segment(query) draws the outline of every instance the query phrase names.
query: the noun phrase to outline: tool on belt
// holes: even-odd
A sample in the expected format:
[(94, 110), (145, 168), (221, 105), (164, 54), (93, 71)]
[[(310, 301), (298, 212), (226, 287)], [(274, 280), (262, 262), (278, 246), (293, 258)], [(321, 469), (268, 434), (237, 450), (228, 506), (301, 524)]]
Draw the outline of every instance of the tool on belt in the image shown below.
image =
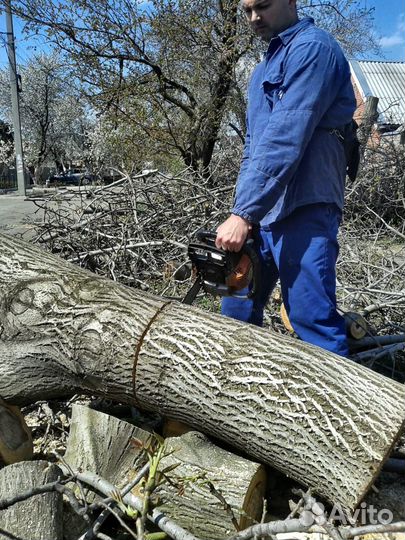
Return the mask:
[[(260, 276), (260, 266), (258, 256), (253, 247), (253, 240), (248, 239), (238, 253), (218, 249), (215, 245), (216, 233), (212, 231), (200, 230), (196, 234), (197, 241), (189, 244), (188, 253), (196, 278), (193, 285), (186, 295), (182, 302), (191, 305), (201, 288), (207, 293), (216, 296), (228, 296), (246, 299), (253, 298), (258, 291)], [(246, 294), (240, 291), (250, 286)]]

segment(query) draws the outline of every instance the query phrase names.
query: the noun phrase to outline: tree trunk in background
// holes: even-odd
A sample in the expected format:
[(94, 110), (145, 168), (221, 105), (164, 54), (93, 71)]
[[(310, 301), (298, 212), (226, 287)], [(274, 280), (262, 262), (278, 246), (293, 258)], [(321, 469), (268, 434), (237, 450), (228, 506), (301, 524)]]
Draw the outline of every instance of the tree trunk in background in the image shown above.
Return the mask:
[(98, 277), (20, 240), (1, 234), (0, 257), (0, 318), (1, 332), (0, 397), (16, 404), (85, 392), (139, 405), (185, 423), (199, 430), (223, 440), (261, 462), (268, 463), (313, 489), (318, 494), (350, 511), (361, 501), (387, 457), (403, 425), (405, 413), (405, 386), (321, 349), (291, 338), (194, 308), (151, 296)]
[(377, 121), (378, 117), (378, 113), (377, 109), (379, 101), (379, 98), (372, 96), (366, 98), (365, 108), (361, 123), (359, 127), (359, 140), (361, 144), (363, 155), (368, 141), (372, 134), (373, 124)]

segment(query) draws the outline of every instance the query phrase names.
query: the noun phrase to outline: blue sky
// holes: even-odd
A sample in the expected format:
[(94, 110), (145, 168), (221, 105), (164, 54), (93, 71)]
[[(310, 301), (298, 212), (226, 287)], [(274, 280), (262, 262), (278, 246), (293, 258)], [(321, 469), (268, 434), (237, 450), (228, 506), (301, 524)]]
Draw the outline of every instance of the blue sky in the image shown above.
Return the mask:
[(405, 62), (405, 0), (364, 0), (365, 6), (374, 8), (374, 13), (375, 33), (378, 38), (383, 56), (383, 58), (374, 56), (373, 54), (364, 55), (364, 59), (376, 60), (380, 59), (392, 61), (400, 61)]
[[(13, 21), (15, 37), (16, 53), (16, 58), (17, 64), (25, 63), (35, 53), (47, 47), (44, 44), (44, 38), (36, 40), (33, 38), (27, 39), (27, 36), (22, 34), (23, 22), (14, 16)], [(5, 43), (7, 37), (5, 33), (6, 31), (6, 20), (5, 15), (3, 12), (0, 16), (0, 68), (3, 68), (8, 65)]]
[[(405, 62), (405, 0), (361, 0), (363, 4), (368, 7), (374, 8), (374, 14), (375, 34), (381, 46), (381, 50), (382, 56), (377, 56), (371, 53), (365, 53), (361, 59), (377, 60), (400, 61)], [(16, 38), (16, 45), (17, 63), (23, 63), (38, 50), (44, 49), (44, 43), (33, 39), (29, 39), (21, 34), (22, 22), (15, 18), (14, 21), (14, 27)], [(7, 66), (7, 58), (4, 45), (6, 26), (4, 12), (0, 17), (0, 68)]]

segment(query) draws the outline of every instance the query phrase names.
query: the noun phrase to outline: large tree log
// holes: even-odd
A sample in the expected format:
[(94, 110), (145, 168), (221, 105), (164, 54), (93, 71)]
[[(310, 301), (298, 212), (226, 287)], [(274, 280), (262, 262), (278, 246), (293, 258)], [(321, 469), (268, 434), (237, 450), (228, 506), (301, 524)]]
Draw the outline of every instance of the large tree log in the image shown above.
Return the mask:
[(0, 396), (17, 404), (81, 392), (94, 393), (154, 410), (228, 442), (262, 462), (268, 463), (314, 489), (319, 494), (351, 511), (360, 502), (379, 471), (403, 425), (405, 413), (405, 390), (404, 386), (330, 353), (302, 342), (196, 309), (153, 297), (97, 277), (17, 239), (1, 235), (0, 258), (0, 319), (1, 331)]
[[(6, 510), (0, 511), (0, 539), (39, 540), (61, 540), (63, 535), (62, 530), (62, 519), (63, 511), (61, 494), (54, 492), (34, 496), (22, 502), (17, 503)], [(0, 492), (3, 497), (13, 497), (25, 491), (57, 480), (62, 473), (56, 465), (43, 461), (36, 461), (32, 462), (22, 462), (10, 465), (0, 471)]]

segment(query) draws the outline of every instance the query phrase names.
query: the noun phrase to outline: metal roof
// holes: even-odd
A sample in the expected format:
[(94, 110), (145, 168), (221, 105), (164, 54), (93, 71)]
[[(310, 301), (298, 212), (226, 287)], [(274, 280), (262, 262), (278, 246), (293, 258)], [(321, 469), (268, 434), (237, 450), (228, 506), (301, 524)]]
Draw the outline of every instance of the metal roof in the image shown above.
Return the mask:
[(350, 60), (351, 71), (354, 78), (363, 97), (375, 96), (379, 98), (378, 111), (379, 113), (378, 124), (403, 124), (405, 121), (405, 63), (401, 62), (363, 61)]

